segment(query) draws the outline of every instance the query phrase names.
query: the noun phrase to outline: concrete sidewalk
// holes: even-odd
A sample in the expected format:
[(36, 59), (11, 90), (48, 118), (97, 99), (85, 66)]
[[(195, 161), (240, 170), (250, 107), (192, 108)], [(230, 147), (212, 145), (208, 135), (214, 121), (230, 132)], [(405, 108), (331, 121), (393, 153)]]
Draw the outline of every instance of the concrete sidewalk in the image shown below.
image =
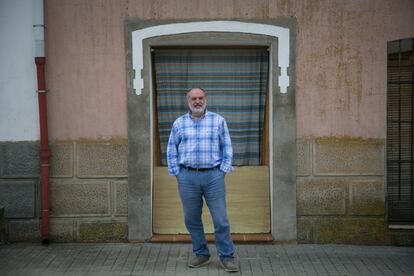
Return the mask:
[[(218, 261), (214, 245), (210, 245), (212, 256), (212, 261), (208, 266), (197, 269), (187, 268), (187, 259), (191, 254), (191, 244), (146, 244), (53, 244), (48, 246), (24, 244), (0, 245), (0, 275), (146, 275), (230, 275), (222, 269)], [(414, 275), (414, 247), (366, 246), (336, 245), (282, 245), (260, 244), (240, 244), (236, 246), (240, 272), (231, 275), (250, 275), (254, 276), (263, 275)]]

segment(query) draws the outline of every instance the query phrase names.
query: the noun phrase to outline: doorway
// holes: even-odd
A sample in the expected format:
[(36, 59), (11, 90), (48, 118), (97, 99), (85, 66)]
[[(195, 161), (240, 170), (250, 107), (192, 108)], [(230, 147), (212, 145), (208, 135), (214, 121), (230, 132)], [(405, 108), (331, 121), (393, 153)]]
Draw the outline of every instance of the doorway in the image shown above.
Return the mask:
[(277, 241), (292, 241), (296, 239), (296, 124), (295, 97), (295, 44), (296, 24), (293, 18), (239, 21), (225, 20), (199, 21), (189, 20), (145, 20), (137, 18), (128, 18), (125, 23), (127, 82), (128, 138), (128, 237), (129, 241), (147, 241), (153, 238), (153, 210), (154, 160), (155, 127), (153, 122), (154, 92), (151, 49), (155, 47), (188, 45), (196, 47), (203, 45), (217, 46), (222, 45), (259, 45), (269, 48), (269, 92), (268, 96), (269, 118), (269, 160), (270, 204), (270, 228), (271, 238)]
[[(200, 87), (207, 91), (207, 109), (220, 114), (226, 119), (232, 140), (234, 155), (233, 161), (234, 171), (226, 177), (228, 212), (232, 233), (245, 234), (270, 233), (271, 217), (270, 210), (269, 143), (269, 58), (268, 46), (171, 46), (155, 47), (151, 48), (153, 95), (152, 103), (154, 132), (153, 155), (153, 207), (152, 228), (154, 234), (188, 234), (183, 222), (183, 214), (175, 177), (168, 176), (165, 152), (172, 124), (176, 118), (188, 111), (185, 92), (192, 87)], [(207, 234), (214, 232), (208, 208), (203, 209), (203, 220)]]

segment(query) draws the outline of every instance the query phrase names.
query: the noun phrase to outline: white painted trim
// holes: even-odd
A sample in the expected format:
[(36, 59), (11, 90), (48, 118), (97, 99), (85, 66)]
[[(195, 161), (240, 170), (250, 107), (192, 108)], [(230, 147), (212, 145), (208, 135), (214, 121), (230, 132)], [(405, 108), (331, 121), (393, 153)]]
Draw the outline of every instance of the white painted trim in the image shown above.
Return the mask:
[(391, 229), (401, 229), (410, 230), (414, 230), (414, 225), (397, 225), (391, 224), (393, 225), (389, 225), (388, 228)]
[(281, 93), (286, 93), (289, 85), (289, 77), (287, 74), (287, 70), (289, 66), (290, 48), (289, 30), (290, 29), (271, 25), (254, 23), (250, 23), (234, 21), (206, 21), (202, 22), (176, 23), (155, 26), (137, 30), (132, 32), (132, 50), (133, 68), (135, 71), (135, 77), (133, 85), (137, 95), (142, 94), (143, 84), (142, 74), (143, 64), (143, 40), (152, 37), (178, 34), (198, 32), (221, 32), (244, 33), (264, 35), (278, 38), (278, 60), (280, 69), (279, 84)]

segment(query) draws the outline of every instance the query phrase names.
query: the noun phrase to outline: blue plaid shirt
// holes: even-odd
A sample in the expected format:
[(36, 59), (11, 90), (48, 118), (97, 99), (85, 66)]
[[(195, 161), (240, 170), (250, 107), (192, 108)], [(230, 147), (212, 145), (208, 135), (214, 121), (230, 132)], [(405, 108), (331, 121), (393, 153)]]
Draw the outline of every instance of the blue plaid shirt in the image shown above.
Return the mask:
[(178, 175), (180, 165), (188, 167), (199, 168), (211, 168), (219, 166), (222, 171), (227, 173), (232, 171), (232, 159), (233, 153), (230, 136), (227, 125), (223, 117), (215, 113), (206, 111), (197, 123), (189, 113), (183, 115), (176, 119), (173, 125), (169, 139), (167, 149), (167, 156), (168, 170), (170, 175), (174, 176)]

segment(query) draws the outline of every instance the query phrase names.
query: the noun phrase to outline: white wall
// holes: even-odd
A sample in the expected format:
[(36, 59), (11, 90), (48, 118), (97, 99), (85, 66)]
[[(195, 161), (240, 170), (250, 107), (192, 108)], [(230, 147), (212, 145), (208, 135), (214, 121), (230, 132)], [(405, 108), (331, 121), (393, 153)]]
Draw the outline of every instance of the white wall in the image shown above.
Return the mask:
[(38, 113), (36, 68), (34, 61), (35, 49), (33, 25), (34, 23), (34, 0), (0, 0), (0, 141), (26, 141), (39, 140), (39, 124)]

